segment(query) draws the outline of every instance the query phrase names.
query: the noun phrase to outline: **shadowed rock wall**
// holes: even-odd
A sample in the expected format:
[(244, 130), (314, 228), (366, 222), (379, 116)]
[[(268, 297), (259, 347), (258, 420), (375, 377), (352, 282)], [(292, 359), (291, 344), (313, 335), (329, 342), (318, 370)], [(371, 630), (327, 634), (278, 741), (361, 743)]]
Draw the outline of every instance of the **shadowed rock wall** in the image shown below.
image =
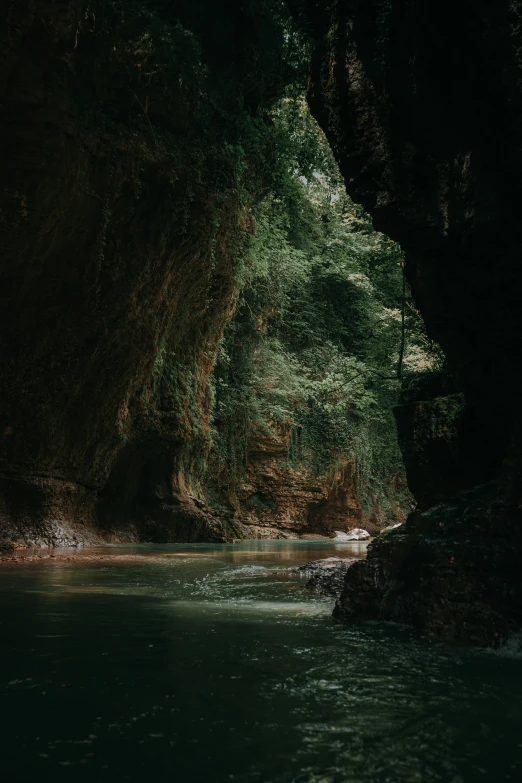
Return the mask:
[(522, 448), (520, 403), (522, 331), (522, 293), (520, 204), (522, 98), (520, 81), (521, 33), (521, 4), (517, 2), (400, 0), (308, 2), (291, 2), (315, 41), (309, 96), (312, 110), (327, 134), (338, 159), (351, 197), (370, 212), (377, 228), (401, 243), (406, 255), (406, 273), (431, 336), (439, 342), (482, 423), (485, 447), (496, 449), (498, 470), (504, 456), (518, 461)]
[(281, 90), (283, 68), (272, 45), (266, 42), (254, 10), (239, 2), (198, 3), (142, 2), (35, 2), (0, 3), (2, 26), (0, 99), (3, 117), (0, 135), (4, 155), (0, 198), (3, 256), (0, 271), (0, 539), (52, 544), (96, 539), (95, 527), (101, 518), (107, 535), (133, 536), (142, 519), (150, 527), (160, 513), (165, 538), (177, 507), (196, 512), (187, 475), (207, 449), (209, 404), (208, 381), (218, 340), (234, 306), (236, 260), (252, 225), (243, 179), (257, 177), (255, 160), (236, 162), (233, 144), (240, 138), (239, 123)]
[(402, 244), (406, 257), (406, 273), (430, 335), (441, 344), (467, 400), (469, 414), (478, 433), (459, 442), (466, 469), (433, 491), (432, 461), (416, 465), (412, 436), (423, 428), (403, 411), (403, 442), (410, 451), (410, 487), (424, 504), (447, 499), (460, 489), (491, 479), (501, 482), (455, 498), (448, 511), (432, 509), (370, 547), (368, 560), (350, 569), (337, 614), (348, 619), (393, 619), (409, 622), (433, 633), (489, 644), (520, 625), (521, 570), (516, 567), (516, 552), (520, 552), (519, 513), (522, 442), (522, 314), (521, 153), (522, 97), (520, 73), (522, 50), (522, 3), (505, 0), (445, 0), (435, 3), (425, 0), (290, 0), (290, 5), (315, 42), (308, 100), (331, 142), (352, 198), (370, 212), (377, 228)]

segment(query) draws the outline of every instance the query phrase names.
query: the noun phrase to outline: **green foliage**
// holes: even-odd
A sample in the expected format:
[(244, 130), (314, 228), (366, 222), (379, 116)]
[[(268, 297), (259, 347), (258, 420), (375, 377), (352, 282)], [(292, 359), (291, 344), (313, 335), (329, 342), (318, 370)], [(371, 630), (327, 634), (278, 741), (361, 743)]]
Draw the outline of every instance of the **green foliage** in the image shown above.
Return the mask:
[[(92, 43), (109, 45), (111, 66), (98, 82), (107, 85), (106, 103), (109, 120), (121, 124), (121, 135), (135, 147), (135, 157), (128, 160), (134, 199), (157, 201), (172, 208), (172, 221), (166, 221), (165, 238), (168, 250), (186, 264), (185, 258), (199, 255), (205, 279), (199, 282), (195, 271), (190, 305), (185, 299), (180, 308), (180, 315), (167, 335), (158, 329), (151, 385), (142, 392), (143, 398), (153, 397), (159, 409), (169, 411), (171, 425), (179, 434), (184, 459), (204, 461), (208, 448), (208, 375), (221, 334), (225, 314), (234, 294), (235, 278), (241, 275), (256, 205), (267, 196), (278, 164), (282, 136), (271, 115), (271, 108), (288, 86), (304, 82), (306, 51), (292, 25), (285, 4), (275, 0), (258, 0), (254, 3), (237, 3), (237, 14), (231, 14), (226, 0), (217, 0), (202, 13), (196, 4), (112, 0), (93, 9), (99, 25), (89, 38)], [(100, 233), (100, 259), (105, 241), (105, 222)], [(235, 413), (240, 417), (242, 408), (238, 402)], [(92, 111), (87, 100), (83, 111)]]
[[(227, 188), (258, 193), (264, 185), (266, 164), (275, 150), (268, 131), (266, 110), (282, 95), (287, 85), (304, 84), (308, 50), (292, 22), (286, 4), (276, 0), (258, 0), (254, 3), (237, 3), (237, 14), (231, 14), (227, 0), (216, 0), (202, 12), (197, 3), (171, 3), (161, 0), (152, 4), (136, 0), (93, 0), (79, 24), (79, 48), (106, 46), (110, 48), (109, 64), (104, 73), (92, 73), (92, 79), (104, 85), (103, 105), (106, 118), (134, 126), (131, 138), (143, 138), (141, 164), (147, 156), (160, 158), (174, 171), (177, 187), (187, 189), (187, 209), (200, 192)], [(92, 114), (92, 103), (87, 92), (77, 98), (83, 113)], [(141, 187), (140, 177), (136, 176), (137, 192)]]
[[(289, 96), (272, 111), (273, 130), (279, 152), (269, 191), (256, 211), (256, 230), (243, 263), (239, 307), (222, 343), (214, 375), (214, 407), (215, 451), (233, 481), (239, 481), (248, 455), (248, 440), (253, 430), (289, 433), (289, 460), (320, 474), (333, 473), (350, 459), (355, 465), (361, 497), (369, 507), (375, 494), (385, 507), (393, 479), (404, 474), (391, 411), (400, 390), (397, 369), (401, 339), (402, 257), (399, 247), (374, 230), (368, 217), (346, 197), (335, 162), (326, 141), (299, 96)], [(417, 336), (419, 318), (407, 296), (408, 361), (412, 351), (430, 360)]]
[[(237, 311), (220, 346), (212, 382), (214, 455), (220, 471), (240, 483), (253, 431), (285, 433), (289, 439), (289, 460), (314, 472), (333, 474), (350, 459), (355, 464), (361, 496), (370, 503), (372, 496), (388, 497), (390, 480), (403, 472), (391, 410), (400, 389), (397, 372), (401, 342), (402, 258), (399, 248), (374, 230), (363, 210), (349, 201), (331, 150), (308, 110), (303, 95), (307, 47), (291, 23), (284, 2), (265, 0), (241, 5), (243, 35), (222, 27), (222, 0), (217, 1), (207, 19), (183, 3), (183, 19), (170, 4), (158, 3), (156, 16), (136, 2), (116, 3), (123, 35), (113, 57), (126, 63), (131, 90), (126, 110), (146, 143), (140, 162), (151, 156), (162, 160), (168, 180), (184, 212), (180, 235), (194, 241), (188, 228), (194, 215), (211, 215), (207, 226), (200, 227), (208, 241), (211, 262), (207, 284), (207, 314), (219, 285), (219, 259), (233, 255), (233, 268), (240, 290)], [(202, 355), (180, 356), (167, 341), (159, 342), (151, 392), (177, 414), (184, 443), (205, 440), (206, 376), (198, 371)], [(409, 297), (405, 307), (408, 342), (404, 365), (408, 374), (429, 363), (417, 313)], [(197, 344), (208, 344), (208, 367), (222, 326), (211, 335), (206, 333)], [(136, 176), (136, 197), (147, 188), (140, 171)], [(238, 214), (237, 226), (231, 229), (230, 214)]]

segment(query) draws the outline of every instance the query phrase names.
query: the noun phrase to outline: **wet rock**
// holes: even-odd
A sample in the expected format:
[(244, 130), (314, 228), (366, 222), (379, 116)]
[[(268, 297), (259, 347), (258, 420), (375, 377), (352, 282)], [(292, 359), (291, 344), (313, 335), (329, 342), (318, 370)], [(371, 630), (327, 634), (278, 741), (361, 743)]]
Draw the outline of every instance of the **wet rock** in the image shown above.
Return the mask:
[(356, 561), (352, 558), (347, 559), (334, 557), (323, 559), (311, 562), (297, 568), (301, 575), (308, 578), (305, 587), (316, 591), (324, 595), (329, 595), (338, 596), (343, 589), (345, 576), (350, 566)]
[(356, 562), (347, 574), (345, 584), (334, 613), (338, 619), (353, 622), (382, 620), (408, 624), (429, 635), (484, 646), (497, 645), (501, 640), (522, 627), (522, 570), (519, 565), (522, 548), (522, 508), (504, 501), (502, 487), (492, 484), (456, 495), (451, 502), (440, 504), (424, 512), (414, 512), (405, 524), (374, 540), (368, 549), (367, 560)]

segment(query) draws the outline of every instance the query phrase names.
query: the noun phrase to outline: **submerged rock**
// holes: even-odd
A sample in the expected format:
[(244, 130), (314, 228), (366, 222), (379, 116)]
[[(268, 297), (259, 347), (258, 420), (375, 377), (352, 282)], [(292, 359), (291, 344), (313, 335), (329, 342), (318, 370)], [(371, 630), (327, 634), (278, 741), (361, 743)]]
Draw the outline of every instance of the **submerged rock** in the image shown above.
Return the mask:
[(325, 595), (329, 595), (338, 596), (342, 591), (344, 584), (345, 576), (349, 567), (356, 561), (352, 558), (346, 559), (334, 557), (323, 559), (311, 562), (299, 567), (298, 570), (302, 576), (308, 577), (305, 587), (308, 589), (313, 589)]

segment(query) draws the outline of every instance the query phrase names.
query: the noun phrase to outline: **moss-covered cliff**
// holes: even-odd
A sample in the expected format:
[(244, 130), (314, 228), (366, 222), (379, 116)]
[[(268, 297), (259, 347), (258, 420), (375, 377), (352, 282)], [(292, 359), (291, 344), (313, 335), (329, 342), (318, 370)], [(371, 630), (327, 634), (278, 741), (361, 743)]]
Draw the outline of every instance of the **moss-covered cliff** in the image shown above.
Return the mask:
[(433, 364), (418, 317), (404, 285), (400, 247), (375, 231), (367, 215), (347, 198), (337, 166), (326, 141), (298, 91), (293, 91), (271, 111), (279, 152), (269, 192), (254, 211), (255, 229), (244, 259), (237, 310), (224, 335), (214, 373), (213, 446), (207, 478), (223, 506), (228, 506), (234, 517), (271, 532), (276, 525), (295, 533), (322, 533), (362, 526), (375, 531), (392, 521), (400, 521), (411, 508), (392, 410), (399, 397), (402, 376), (413, 382), (418, 364)]
[(202, 4), (185, 2), (33, 2), (2, 3), (2, 146), (5, 151), (1, 197), (2, 239), (0, 330), (2, 362), (0, 428), (0, 506), (2, 539), (61, 544), (94, 539), (101, 523), (106, 535), (125, 524), (127, 537), (141, 523), (153, 531), (159, 515), (164, 536), (181, 506), (197, 513), (189, 497), (189, 476), (208, 447), (208, 382), (218, 341), (235, 303), (237, 257), (252, 228), (250, 210), (262, 188), (271, 150), (261, 109), (280, 95), (289, 71), (282, 49), (289, 44), (273, 3), (218, 2)]

